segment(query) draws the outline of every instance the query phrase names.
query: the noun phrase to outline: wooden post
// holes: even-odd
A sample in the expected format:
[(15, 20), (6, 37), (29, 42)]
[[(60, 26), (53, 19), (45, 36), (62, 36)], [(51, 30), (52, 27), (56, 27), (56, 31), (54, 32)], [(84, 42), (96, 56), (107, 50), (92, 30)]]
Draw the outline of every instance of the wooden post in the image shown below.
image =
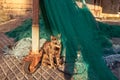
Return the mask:
[(33, 14), (32, 12), (33, 15), (32, 20), (33, 18), (32, 23), (32, 50), (29, 54), (29, 55), (24, 58), (25, 64), (24, 63), (24, 68), (25, 72), (30, 73), (30, 74), (36, 71), (38, 65), (40, 61), (42, 56), (39, 52), (39, 0), (33, 0)]
[(39, 0), (33, 0), (33, 16), (32, 19), (33, 19), (32, 23), (33, 21), (32, 26), (32, 51), (33, 53), (31, 54), (38, 54), (39, 52)]

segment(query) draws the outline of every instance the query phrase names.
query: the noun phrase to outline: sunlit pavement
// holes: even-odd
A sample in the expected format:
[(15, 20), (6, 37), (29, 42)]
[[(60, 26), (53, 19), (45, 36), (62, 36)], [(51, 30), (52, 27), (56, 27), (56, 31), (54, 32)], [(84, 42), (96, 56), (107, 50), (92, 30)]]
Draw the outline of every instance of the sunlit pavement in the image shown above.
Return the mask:
[(0, 35), (0, 80), (70, 80), (69, 78), (71, 77), (68, 75), (63, 74), (65, 73), (58, 71), (60, 70), (55, 69), (51, 69), (47, 67), (42, 67), (40, 66), (35, 73), (34, 73), (30, 75), (31, 74), (27, 74), (24, 72), (23, 65), (24, 65), (22, 60), (19, 59), (14, 57), (14, 56), (7, 55), (3, 54), (2, 49), (5, 45), (13, 44), (13, 40), (8, 38), (9, 37), (6, 37), (2, 32)]

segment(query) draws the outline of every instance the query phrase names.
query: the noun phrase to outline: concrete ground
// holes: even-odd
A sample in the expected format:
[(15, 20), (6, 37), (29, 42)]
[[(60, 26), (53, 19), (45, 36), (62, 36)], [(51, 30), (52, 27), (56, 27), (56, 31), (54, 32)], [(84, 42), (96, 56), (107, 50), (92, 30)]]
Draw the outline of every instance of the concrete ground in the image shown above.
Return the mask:
[[(47, 67), (39, 67), (37, 71), (34, 74), (30, 75), (26, 74), (23, 69), (23, 65), (24, 65), (22, 61), (23, 60), (21, 60), (9, 55), (9, 57), (7, 54), (7, 56), (3, 54), (2, 49), (5, 45), (13, 44), (14, 43), (13, 39), (9, 38), (3, 34), (5, 33), (3, 32), (9, 31), (15, 28), (21, 24), (23, 20), (24, 19), (20, 20), (22, 19), (16, 19), (12, 20), (2, 24), (0, 24), (0, 80), (70, 80), (70, 76), (65, 74), (61, 72), (56, 69), (51, 69)], [(120, 72), (120, 68), (117, 68), (111, 71), (119, 78), (119, 80), (120, 80)]]
[(0, 80), (71, 80), (68, 78), (70, 77), (66, 75), (64, 78), (64, 74), (56, 69), (51, 69), (47, 67), (39, 67), (37, 71), (33, 74), (26, 74), (23, 69), (23, 63), (20, 62), (22, 61), (15, 58), (16, 57), (8, 56), (1, 56), (0, 63), (1, 63), (0, 66)]
[(11, 39), (5, 36), (4, 33), (0, 33), (0, 80), (73, 80), (69, 78), (71, 77), (70, 76), (65, 74), (64, 73), (59, 71), (60, 70), (55, 69), (51, 69), (47, 67), (44, 66), (43, 68), (43, 66), (39, 67), (37, 71), (35, 73), (31, 74), (26, 74), (24, 71), (23, 65), (24, 67), (23, 61), (17, 58), (16, 58), (13, 56), (3, 54), (2, 49), (4, 46), (5, 45), (13, 44), (14, 43), (13, 39)]

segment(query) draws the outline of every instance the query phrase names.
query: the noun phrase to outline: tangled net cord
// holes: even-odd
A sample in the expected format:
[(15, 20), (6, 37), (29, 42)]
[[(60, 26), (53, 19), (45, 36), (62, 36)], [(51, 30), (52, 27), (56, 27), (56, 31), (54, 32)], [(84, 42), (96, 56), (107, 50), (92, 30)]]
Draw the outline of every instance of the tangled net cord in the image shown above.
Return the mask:
[[(2, 49), (4, 52), (4, 54), (9, 55), (15, 56), (17, 58), (21, 59), (27, 55), (28, 55), (30, 51), (32, 46), (31, 47), (32, 41), (32, 39), (28, 37), (29, 38), (24, 38), (14, 44), (11, 48), (7, 46), (6, 46)], [(110, 67), (113, 66), (114, 62), (117, 62), (115, 61), (120, 62), (120, 54), (111, 54), (113, 55), (109, 55), (102, 58), (105, 60), (105, 61), (108, 67), (109, 65)], [(74, 70), (76, 71), (72, 73), (72, 74), (81, 74), (85, 72), (86, 70), (86, 68), (84, 64), (82, 63), (82, 58), (79, 58), (81, 61), (77, 62), (76, 60), (75, 66), (76, 64), (76, 69), (77, 69), (78, 66), (78, 69), (81, 69), (79, 68), (84, 69), (79, 71), (79, 70)], [(40, 40), (40, 50), (41, 48), (46, 41), (47, 40), (43, 38), (41, 39)], [(64, 67), (62, 71), (65, 73), (66, 73), (71, 74), (71, 73), (69, 73), (69, 71), (64, 71)], [(80, 57), (79, 55), (78, 57)]]
[[(12, 47), (13, 48), (10, 48), (7, 46), (4, 47), (3, 50), (5, 53), (4, 54), (15, 56), (17, 58), (21, 59), (25, 57), (27, 55), (28, 55), (31, 49), (31, 46), (32, 42), (31, 38), (24, 38), (14, 44)], [(86, 64), (83, 63), (82, 56), (78, 55), (78, 59), (76, 60), (75, 65), (74, 72), (71, 73), (71, 71), (69, 71), (69, 67), (66, 71), (65, 68), (62, 68), (62, 70), (59, 68), (57, 69), (68, 75), (75, 75), (76, 80), (79, 80), (77, 78), (79, 77), (76, 75), (80, 75), (80, 78), (83, 80), (87, 80), (88, 76), (87, 78), (87, 68)], [(111, 55), (104, 57), (104, 59), (106, 62), (107, 66), (113, 66), (113, 64), (116, 60), (119, 61), (120, 61), (120, 54), (115, 55), (117, 54), (113, 55)], [(46, 41), (46, 39), (42, 38), (44, 39), (40, 39), (40, 49)], [(65, 63), (66, 65), (68, 64), (66, 63)]]
[[(21, 59), (25, 57), (27, 55), (28, 55), (32, 47), (31, 44), (32, 46), (32, 39), (28, 37), (29, 38), (24, 38), (15, 43), (11, 48), (9, 46), (5, 46), (2, 50), (4, 51), (4, 54), (9, 55), (11, 55), (17, 58)], [(77, 67), (84, 67), (84, 69), (82, 68), (84, 70), (77, 72), (76, 71), (72, 74), (82, 74), (85, 70), (86, 72), (86, 69), (84, 65), (85, 64), (83, 64), (80, 62), (81, 63), (77, 62), (75, 63)], [(41, 39), (40, 40), (40, 50), (41, 48), (46, 41), (47, 40), (43, 38)], [(69, 71), (65, 72), (67, 71), (61, 70), (65, 73), (68, 73), (69, 75)], [(82, 58), (81, 57), (81, 59), (82, 59)]]
[[(32, 43), (32, 39), (30, 38), (24, 38), (14, 44), (11, 48), (8, 46), (6, 46), (1, 50), (4, 51), (4, 54), (8, 54), (16, 57), (16, 58), (20, 58), (20, 59), (24, 57), (29, 54), (30, 51), (32, 46), (31, 47)], [(46, 41), (47, 40), (43, 38), (41, 39), (40, 40), (40, 50), (41, 48)]]

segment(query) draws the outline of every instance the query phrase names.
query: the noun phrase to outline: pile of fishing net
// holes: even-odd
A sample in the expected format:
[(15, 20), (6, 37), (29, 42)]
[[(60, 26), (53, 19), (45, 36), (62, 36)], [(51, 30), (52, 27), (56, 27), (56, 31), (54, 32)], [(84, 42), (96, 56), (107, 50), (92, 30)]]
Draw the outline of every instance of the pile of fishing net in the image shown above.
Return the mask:
[[(75, 80), (117, 80), (117, 78), (113, 75), (111, 71), (107, 66), (103, 58), (104, 54), (104, 49), (107, 48), (111, 48), (112, 46), (112, 44), (110, 40), (113, 37), (120, 37), (120, 26), (114, 25), (110, 25), (100, 22), (96, 21), (95, 19), (86, 5), (84, 0), (82, 2), (83, 7), (81, 8), (78, 7), (75, 1), (76, 0), (40, 0), (40, 8), (42, 16), (40, 18), (40, 38), (45, 38), (43, 39), (49, 40), (50, 35), (54, 35), (55, 36), (59, 34), (61, 34), (62, 48), (61, 56), (65, 56), (65, 60), (64, 71), (66, 71), (73, 76)], [(24, 38), (31, 37), (31, 30), (32, 20), (26, 20), (22, 25), (15, 29), (11, 31), (6, 33), (9, 37), (13, 37), (16, 41), (18, 41)]]

